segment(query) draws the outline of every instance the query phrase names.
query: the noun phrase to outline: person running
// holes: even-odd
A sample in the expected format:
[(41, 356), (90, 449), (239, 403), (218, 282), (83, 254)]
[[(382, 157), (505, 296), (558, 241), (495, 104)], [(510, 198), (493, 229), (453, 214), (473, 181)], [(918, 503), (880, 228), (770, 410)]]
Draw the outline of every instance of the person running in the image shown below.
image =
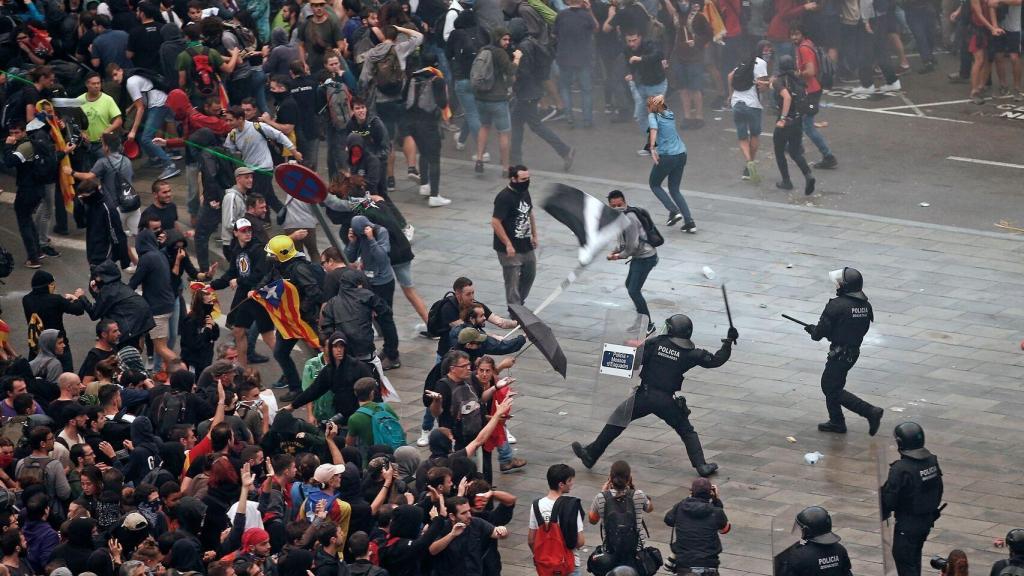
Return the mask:
[(805, 177), (805, 195), (813, 194), (815, 187), (815, 179), (803, 154), (802, 137), (803, 100), (806, 99), (803, 83), (796, 75), (794, 59), (789, 55), (779, 57), (779, 72), (774, 81), (775, 96), (779, 112), (773, 139), (776, 161), (782, 180), (776, 184), (777, 189), (792, 190), (793, 186), (789, 172), (788, 163), (785, 157), (787, 151)]
[[(680, 230), (689, 233), (696, 233), (697, 228), (686, 202), (680, 191), (680, 186), (687, 159), (686, 147), (678, 133), (673, 112), (668, 108), (663, 95), (656, 95), (648, 98), (647, 104), (648, 116), (648, 143), (653, 164), (649, 177), (649, 184), (652, 191), (670, 214), (665, 224), (670, 227), (683, 218), (684, 223)], [(668, 178), (669, 193), (665, 192), (661, 185)]]
[(748, 61), (742, 63), (728, 74), (729, 100), (741, 152), (746, 162), (742, 176), (742, 180), (748, 180), (756, 184), (760, 182), (756, 159), (761, 131), (763, 106), (760, 101), (760, 90), (769, 87), (768, 64), (772, 48), (769, 41), (761, 41)]

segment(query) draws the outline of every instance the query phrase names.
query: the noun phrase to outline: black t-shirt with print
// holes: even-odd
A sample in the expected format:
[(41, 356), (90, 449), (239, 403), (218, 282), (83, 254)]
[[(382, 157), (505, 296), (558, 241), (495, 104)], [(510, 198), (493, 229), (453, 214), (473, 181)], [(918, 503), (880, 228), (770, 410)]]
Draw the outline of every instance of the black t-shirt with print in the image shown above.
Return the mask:
[[(500, 220), (503, 228), (517, 253), (525, 253), (533, 250), (532, 241), (532, 225), (530, 217), (533, 208), (532, 201), (529, 191), (519, 193), (506, 186), (495, 198), (492, 216)], [(493, 249), (500, 253), (505, 253), (505, 246), (495, 233), (493, 239)]]

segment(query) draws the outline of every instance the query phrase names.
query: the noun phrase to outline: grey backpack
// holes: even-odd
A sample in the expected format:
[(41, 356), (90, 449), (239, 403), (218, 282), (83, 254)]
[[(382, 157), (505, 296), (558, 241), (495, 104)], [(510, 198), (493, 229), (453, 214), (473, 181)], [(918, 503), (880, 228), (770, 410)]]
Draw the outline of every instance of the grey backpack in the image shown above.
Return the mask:
[(472, 89), (478, 94), (490, 91), (494, 87), (495, 81), (494, 59), (493, 50), (489, 47), (485, 47), (480, 49), (473, 61), (470, 72), (470, 81)]

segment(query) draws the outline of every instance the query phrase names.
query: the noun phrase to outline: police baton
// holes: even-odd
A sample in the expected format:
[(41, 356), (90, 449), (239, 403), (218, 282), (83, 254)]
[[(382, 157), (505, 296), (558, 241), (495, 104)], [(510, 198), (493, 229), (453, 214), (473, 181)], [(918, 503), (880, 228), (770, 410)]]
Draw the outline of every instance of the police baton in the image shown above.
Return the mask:
[(793, 322), (801, 325), (805, 327), (809, 326), (812, 324), (806, 323), (797, 319), (786, 314), (781, 314), (782, 317)]

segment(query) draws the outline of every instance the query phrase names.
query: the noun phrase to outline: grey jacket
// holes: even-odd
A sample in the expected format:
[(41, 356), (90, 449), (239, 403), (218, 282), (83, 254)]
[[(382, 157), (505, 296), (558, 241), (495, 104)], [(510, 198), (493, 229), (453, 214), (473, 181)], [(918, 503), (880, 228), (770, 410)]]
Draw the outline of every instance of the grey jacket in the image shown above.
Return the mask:
[(642, 225), (637, 215), (631, 212), (626, 212), (625, 215), (629, 222), (629, 224), (619, 236), (619, 244), (615, 251), (619, 253), (623, 258), (649, 258), (657, 255), (657, 250), (647, 242)]
[[(346, 255), (350, 261), (362, 260), (364, 272), (372, 285), (378, 286), (386, 284), (394, 280), (394, 273), (390, 261), (390, 237), (387, 229), (383, 226), (373, 224), (363, 215), (354, 216), (351, 222), (351, 228), (357, 239), (346, 246)], [(371, 226), (373, 230), (373, 240), (368, 238), (362, 233), (366, 226)]]

